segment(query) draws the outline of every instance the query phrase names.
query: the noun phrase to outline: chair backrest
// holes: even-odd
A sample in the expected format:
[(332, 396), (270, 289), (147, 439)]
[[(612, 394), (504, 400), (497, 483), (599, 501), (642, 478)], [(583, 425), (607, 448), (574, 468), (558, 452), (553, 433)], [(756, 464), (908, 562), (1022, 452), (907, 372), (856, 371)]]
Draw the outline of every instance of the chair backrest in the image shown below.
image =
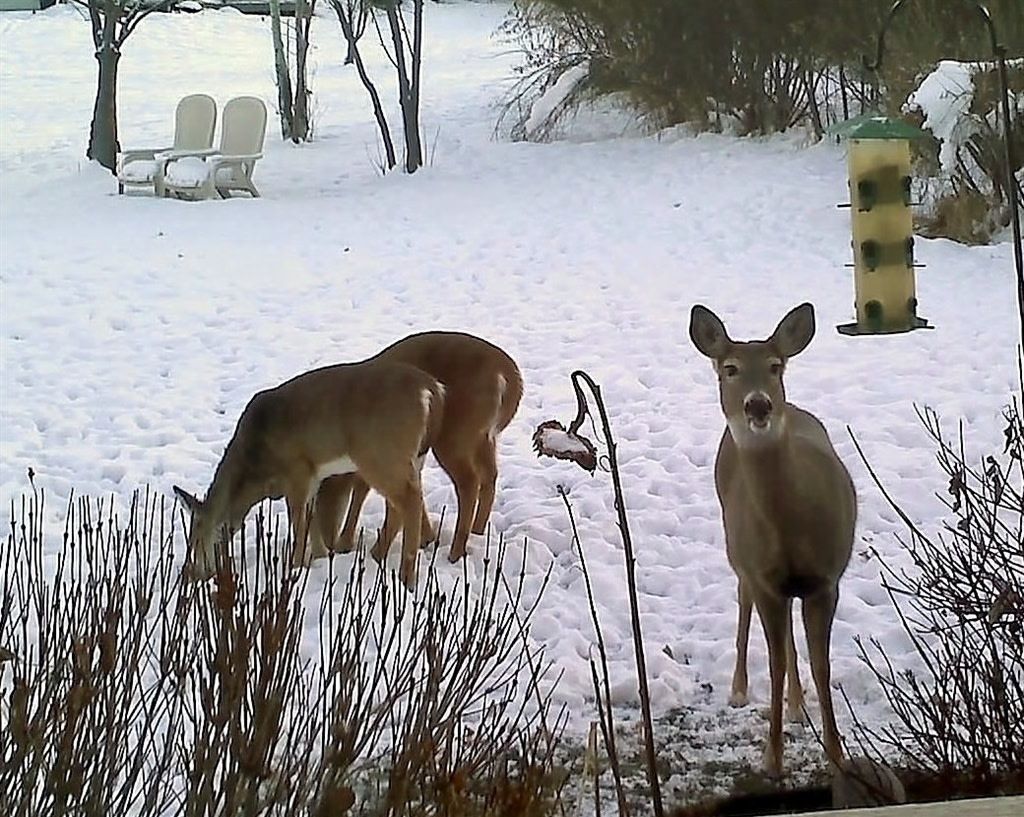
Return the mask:
[(263, 101), (259, 98), (251, 96), (240, 96), (229, 100), (223, 111), (220, 152), (227, 155), (252, 154), (261, 153), (263, 149), (267, 116), (267, 110)]
[(212, 146), (215, 127), (217, 106), (213, 98), (205, 94), (192, 94), (181, 99), (177, 106), (175, 115), (174, 148), (182, 150), (194, 150), (207, 149)]

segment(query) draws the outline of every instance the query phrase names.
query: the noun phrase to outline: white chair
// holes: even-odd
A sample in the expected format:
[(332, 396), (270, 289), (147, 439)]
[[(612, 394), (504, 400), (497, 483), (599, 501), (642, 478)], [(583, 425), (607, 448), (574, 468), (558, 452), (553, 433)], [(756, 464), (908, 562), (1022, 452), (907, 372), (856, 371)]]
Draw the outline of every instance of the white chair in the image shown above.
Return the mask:
[(220, 148), (212, 151), (177, 152), (166, 162), (161, 179), (163, 194), (192, 199), (212, 198), (215, 192), (223, 198), (229, 198), (232, 190), (243, 190), (258, 198), (259, 193), (253, 182), (252, 177), (256, 161), (262, 157), (268, 111), (263, 101), (257, 97), (241, 96), (228, 101), (223, 110)]
[(165, 162), (163, 158), (181, 151), (192, 153), (211, 149), (216, 122), (217, 108), (215, 100), (206, 94), (192, 94), (181, 99), (176, 108), (173, 144), (167, 147), (146, 149), (125, 149), (118, 154), (116, 167), (119, 193), (123, 193), (126, 187), (145, 187), (159, 191), (161, 173)]

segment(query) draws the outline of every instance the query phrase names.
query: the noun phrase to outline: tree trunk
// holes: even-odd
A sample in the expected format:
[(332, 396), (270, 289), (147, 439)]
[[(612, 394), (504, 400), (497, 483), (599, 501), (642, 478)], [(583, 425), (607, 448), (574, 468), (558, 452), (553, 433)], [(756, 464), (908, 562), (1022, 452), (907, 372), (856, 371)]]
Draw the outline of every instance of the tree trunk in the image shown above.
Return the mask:
[[(392, 38), (399, 90), (399, 100), (402, 113), (405, 142), (405, 166), (408, 173), (414, 173), (422, 164), (422, 151), (420, 142), (418, 118), (418, 89), (414, 89), (406, 63), (401, 21), (397, 4), (390, 4), (385, 8)], [(419, 54), (414, 37), (413, 51), (410, 56), (413, 66), (414, 74), (418, 74)], [(418, 15), (422, 14), (422, 0), (413, 0), (415, 10)]]
[(98, 80), (87, 154), (87, 158), (96, 161), (113, 173), (116, 169), (116, 159), (120, 148), (118, 140), (116, 99), (117, 81), (117, 68), (120, 55), (113, 45), (113, 31), (111, 25), (109, 33), (104, 30), (104, 41), (96, 53), (98, 68)]
[(309, 113), (308, 109), (309, 95), (306, 78), (307, 55), (309, 43), (308, 39), (312, 10), (306, 0), (296, 0), (295, 15), (295, 26), (296, 38), (295, 43), (296, 79), (291, 134), (292, 141), (297, 143), (308, 139), (310, 135)]
[(280, 0), (270, 0), (272, 38), (275, 56), (275, 66), (276, 82), (278, 90), (278, 103), (282, 134), (282, 138), (286, 139), (291, 138), (293, 131), (293, 115), (291, 81), (281, 30)]
[[(420, 110), (420, 88), (422, 53), (423, 7), (424, 0), (413, 0), (414, 10), (414, 24), (411, 59), (412, 78), (410, 91), (411, 101), (411, 110), (407, 125), (407, 143), (418, 158), (418, 166), (423, 165), (423, 158), (420, 134), (419, 114)], [(409, 142), (411, 132), (413, 141)]]

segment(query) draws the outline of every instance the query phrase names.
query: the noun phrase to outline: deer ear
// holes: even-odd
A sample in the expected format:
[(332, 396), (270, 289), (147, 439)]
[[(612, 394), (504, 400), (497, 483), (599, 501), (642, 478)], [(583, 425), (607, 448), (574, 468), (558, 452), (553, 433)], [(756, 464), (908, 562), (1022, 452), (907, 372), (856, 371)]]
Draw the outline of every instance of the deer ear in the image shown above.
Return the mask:
[(194, 495), (174, 484), (173, 489), (175, 494), (184, 506), (190, 513), (194, 514), (202, 507), (202, 502)]
[(691, 312), (689, 330), (690, 337), (696, 348), (704, 355), (715, 360), (720, 360), (724, 356), (727, 349), (732, 342), (723, 323), (714, 312), (699, 303), (692, 307)]
[(813, 306), (809, 303), (803, 303), (793, 309), (781, 320), (769, 340), (776, 348), (782, 357), (787, 358), (793, 357), (805, 349), (815, 334), (815, 319)]

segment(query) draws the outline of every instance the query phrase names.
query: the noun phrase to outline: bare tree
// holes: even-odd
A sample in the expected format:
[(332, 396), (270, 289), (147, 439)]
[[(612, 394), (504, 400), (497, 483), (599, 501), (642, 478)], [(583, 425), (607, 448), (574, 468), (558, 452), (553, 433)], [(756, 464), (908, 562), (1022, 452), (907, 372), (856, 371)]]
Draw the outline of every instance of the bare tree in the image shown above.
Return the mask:
[(295, 47), (296, 77), (293, 116), (292, 140), (296, 142), (309, 139), (312, 133), (309, 103), (311, 92), (308, 87), (307, 66), (307, 58), (310, 41), (310, 29), (317, 0), (296, 0), (295, 21)]
[(355, 44), (365, 32), (369, 17), (369, 10), (365, 0), (331, 0), (331, 4), (339, 15), (339, 21), (342, 14), (351, 25), (351, 35), (345, 33), (343, 24), (343, 33), (347, 46), (346, 57), (344, 61), (345, 65), (355, 64), (357, 52)]
[(98, 69), (98, 79), (87, 156), (113, 172), (119, 149), (116, 106), (117, 72), (123, 44), (145, 17), (154, 12), (168, 9), (174, 0), (74, 0), (88, 10)]
[(279, 115), (281, 124), (282, 138), (286, 139), (290, 137), (292, 122), (292, 93), (290, 71), (281, 26), (280, 0), (270, 0), (271, 32), (275, 58), (275, 79), (278, 91), (278, 101)]
[(397, 162), (394, 146), (386, 116), (384, 112), (379, 93), (368, 74), (357, 44), (364, 34), (371, 15), (368, 0), (329, 0), (337, 15), (347, 46), (346, 64), (354, 64), (361, 81), (368, 94), (381, 135), (385, 153), (386, 170), (392, 169)]
[[(367, 73), (357, 45), (369, 21), (373, 22), (381, 44), (396, 71), (405, 145), (404, 169), (411, 174), (424, 164), (419, 118), (423, 25), (423, 0), (410, 0), (412, 7), (412, 27), (410, 31), (403, 9), (401, 0), (329, 0), (337, 15), (348, 47), (345, 64), (354, 63), (364, 86), (369, 94), (384, 144), (388, 169), (394, 167), (397, 162), (388, 124), (377, 90)], [(385, 30), (377, 16), (381, 12), (387, 24)]]
[(413, 9), (413, 29), (410, 35), (400, 0), (376, 0), (385, 13), (392, 40), (393, 52), (389, 55), (396, 69), (399, 89), (399, 101), (402, 113), (405, 142), (405, 168), (408, 173), (413, 173), (424, 163), (419, 128), (419, 114), (422, 50), (423, 0), (411, 0)]
[[(291, 140), (296, 143), (310, 139), (312, 134), (309, 100), (311, 93), (309, 89), (307, 75), (307, 59), (310, 40), (310, 28), (317, 0), (295, 0), (294, 15), (294, 40), (282, 32), (280, 0), (270, 0), (271, 28), (275, 57), (275, 75), (278, 92), (278, 105), (281, 124), (282, 138)], [(293, 84), (289, 60), (292, 42), (294, 46), (295, 79)]]

